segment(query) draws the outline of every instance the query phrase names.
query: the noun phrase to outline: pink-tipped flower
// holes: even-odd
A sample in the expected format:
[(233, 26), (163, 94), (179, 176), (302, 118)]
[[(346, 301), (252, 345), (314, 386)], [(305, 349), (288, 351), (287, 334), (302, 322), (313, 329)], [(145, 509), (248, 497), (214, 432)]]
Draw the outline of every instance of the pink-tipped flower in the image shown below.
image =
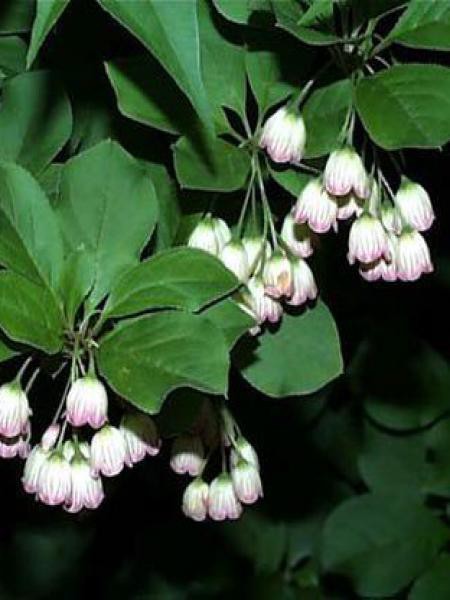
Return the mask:
[(299, 164), (303, 156), (306, 142), (306, 131), (304, 122), (302, 117), (298, 112), (282, 107), (275, 112), (265, 123), (263, 129), (260, 141), (260, 147), (266, 150), (272, 160), (278, 163), (288, 163)]
[(229, 242), (231, 238), (231, 234), (227, 225), (222, 219), (205, 216), (196, 226), (189, 237), (188, 246), (206, 251), (216, 256), (218, 256), (225, 244)]
[(117, 475), (123, 470), (127, 456), (127, 449), (124, 437), (120, 430), (110, 425), (106, 425), (93, 436), (91, 444), (91, 454), (90, 458), (92, 471), (92, 474), (95, 478), (100, 473), (108, 477), (112, 477)]
[(27, 431), (29, 420), (31, 413), (27, 396), (18, 382), (14, 381), (0, 386), (0, 435), (9, 438), (14, 438)]
[(314, 300), (317, 296), (318, 292), (314, 277), (312, 272), (306, 261), (301, 258), (298, 258), (291, 261), (292, 267), (293, 290), (291, 298), (288, 301), (289, 304), (295, 306), (299, 306), (303, 304), (308, 300)]
[(39, 471), (37, 487), (37, 494), (40, 501), (48, 505), (53, 506), (64, 503), (69, 498), (71, 490), (71, 470), (70, 465), (60, 452), (56, 450), (51, 453), (43, 462)]
[(323, 187), (320, 179), (312, 179), (305, 187), (300, 194), (296, 204), (293, 209), (293, 217), (296, 223), (307, 223), (312, 230), (316, 233), (325, 233), (336, 225), (338, 206), (335, 200), (331, 198)]
[(284, 296), (286, 297), (290, 297), (292, 293), (292, 288), (293, 284), (292, 279), (292, 269), (290, 261), (284, 253), (277, 251), (270, 258), (265, 265), (263, 279), (266, 293), (273, 298), (278, 299)]
[(257, 322), (257, 327), (251, 329), (250, 332), (253, 335), (259, 333), (259, 326), (265, 322), (276, 323), (281, 319), (283, 312), (281, 304), (269, 296), (266, 295), (265, 288), (262, 278), (258, 276), (253, 276), (247, 284), (247, 291), (242, 294), (243, 302), (239, 302), (239, 306), (253, 318)]
[(259, 470), (259, 460), (256, 452), (252, 445), (242, 436), (236, 440), (235, 445), (231, 453), (231, 464), (234, 468), (240, 460), (244, 460), (252, 465)]
[(64, 508), (70, 513), (79, 513), (83, 508), (92, 509), (96, 509), (104, 499), (104, 495), (102, 481), (99, 476), (93, 477), (89, 463), (80, 452), (76, 452), (75, 456), (70, 463), (70, 469), (71, 483), (70, 492), (66, 499)]
[(50, 455), (50, 451), (44, 450), (41, 445), (36, 445), (31, 451), (25, 463), (22, 479), (22, 483), (25, 491), (32, 494), (37, 493), (40, 473), (41, 469), (43, 465)]
[(186, 488), (183, 495), (182, 506), (182, 510), (185, 515), (186, 516), (198, 522), (205, 520), (208, 510), (208, 506), (209, 488), (208, 484), (199, 477), (192, 481)]
[(258, 498), (263, 496), (262, 484), (258, 469), (253, 464), (241, 459), (237, 463), (231, 470), (231, 475), (235, 493), (238, 499), (245, 504), (252, 504), (258, 500)]
[(435, 216), (429, 195), (425, 189), (421, 185), (411, 181), (404, 177), (395, 198), (395, 202), (406, 224), (415, 229), (422, 232), (428, 230), (431, 226), (435, 218)]
[(352, 194), (352, 195), (341, 197), (337, 197), (336, 201), (338, 206), (337, 215), (337, 220), (347, 220), (355, 216), (359, 217), (363, 213), (363, 208), (360, 201), (357, 197)]
[(297, 256), (303, 258), (307, 258), (313, 253), (312, 236), (313, 235), (311, 231), (305, 223), (296, 223), (291, 213), (288, 213), (284, 219), (281, 231), (281, 237), (292, 253)]
[(27, 439), (25, 439), (22, 435), (14, 438), (7, 438), (0, 435), (0, 458), (9, 459), (14, 458), (18, 456), (23, 459), (26, 459), (30, 453), (30, 445)]
[(209, 488), (208, 514), (214, 521), (222, 521), (226, 519), (230, 519), (234, 520), (240, 517), (242, 513), (242, 506), (236, 495), (231, 477), (227, 473), (223, 473), (212, 481)]
[(203, 444), (201, 438), (196, 435), (181, 435), (174, 440), (171, 454), (170, 465), (173, 471), (178, 474), (188, 474), (194, 477), (200, 475), (203, 470), (205, 462)]
[(363, 213), (352, 225), (349, 236), (349, 246), (348, 259), (350, 264), (354, 264), (355, 260), (365, 263), (371, 263), (384, 256), (389, 259), (388, 245), (387, 236), (380, 220), (367, 213)]
[(127, 449), (127, 455), (126, 462), (127, 466), (131, 467), (136, 463), (144, 459), (146, 455), (155, 456), (159, 453), (161, 444), (154, 421), (148, 416), (144, 414), (135, 412), (124, 414), (119, 428), (124, 437)]
[(369, 198), (371, 190), (369, 180), (362, 161), (360, 157), (352, 147), (345, 147), (331, 153), (326, 164), (324, 176), (324, 181), (325, 187), (328, 193), (336, 197), (346, 196), (353, 192), (358, 198), (363, 199)]
[(384, 227), (388, 232), (397, 235), (401, 233), (402, 227), (402, 218), (397, 207), (385, 201), (381, 206), (380, 215), (381, 213), (381, 220)]
[(90, 375), (86, 375), (73, 382), (68, 393), (66, 404), (66, 417), (68, 422), (75, 427), (80, 427), (88, 424), (93, 428), (97, 429), (103, 426), (107, 420), (108, 402), (106, 390), (103, 384), (94, 376)]
[(398, 278), (403, 281), (415, 281), (420, 278), (422, 274), (427, 274), (433, 272), (433, 267), (428, 246), (424, 238), (418, 231), (406, 229), (401, 234), (398, 239), (396, 258), (396, 262)]
[(242, 240), (247, 256), (247, 260), (249, 268), (249, 274), (251, 274), (259, 272), (265, 262), (270, 258), (271, 252), (271, 248), (268, 242), (264, 238), (257, 236), (245, 237)]
[(232, 240), (226, 244), (221, 251), (219, 257), (222, 263), (242, 282), (246, 281), (249, 275), (249, 264), (246, 250), (242, 242), (238, 240)]
[(45, 431), (42, 436), (40, 444), (44, 451), (48, 451), (54, 447), (58, 438), (60, 431), (60, 425), (56, 423), (52, 423)]

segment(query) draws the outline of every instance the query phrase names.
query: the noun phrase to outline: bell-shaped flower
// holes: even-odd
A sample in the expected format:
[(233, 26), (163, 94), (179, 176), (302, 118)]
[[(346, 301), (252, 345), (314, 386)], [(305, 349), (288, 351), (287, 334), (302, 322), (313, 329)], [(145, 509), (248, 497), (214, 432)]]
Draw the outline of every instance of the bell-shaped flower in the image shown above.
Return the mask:
[(13, 381), (0, 386), (0, 435), (9, 438), (14, 438), (27, 431), (27, 429), (31, 412), (27, 396), (23, 389), (17, 381)]
[(325, 233), (336, 225), (338, 206), (336, 201), (323, 189), (321, 179), (317, 178), (310, 181), (304, 188), (300, 194), (292, 213), (295, 222), (300, 223), (307, 223), (314, 233)]
[(370, 182), (362, 161), (360, 157), (352, 147), (345, 147), (332, 152), (327, 161), (324, 174), (324, 184), (328, 193), (336, 197), (346, 196), (353, 192), (360, 199), (368, 199), (371, 191)]
[(279, 109), (265, 122), (260, 140), (260, 147), (266, 150), (271, 159), (275, 162), (280, 163), (288, 163), (299, 164), (303, 156), (306, 143), (306, 131), (304, 121), (299, 112), (283, 107)]
[(262, 485), (259, 470), (251, 463), (241, 459), (237, 463), (231, 470), (231, 475), (235, 493), (238, 499), (245, 504), (251, 504), (257, 501), (258, 498), (263, 496)]
[(429, 229), (435, 219), (435, 216), (429, 195), (425, 189), (419, 184), (411, 181), (403, 177), (400, 187), (395, 197), (395, 203), (403, 218), (404, 223), (412, 228), (422, 232)]
[(253, 446), (243, 436), (239, 436), (235, 442), (233, 449), (231, 453), (231, 464), (234, 468), (240, 460), (244, 460), (252, 465), (259, 470), (259, 460), (256, 452)]
[(51, 452), (43, 449), (41, 445), (37, 444), (31, 451), (25, 463), (24, 470), (22, 478), (22, 482), (24, 489), (27, 493), (37, 493), (38, 489), (39, 477), (42, 466), (49, 457)]
[(427, 274), (433, 272), (433, 267), (428, 246), (424, 238), (417, 230), (405, 229), (398, 238), (396, 257), (396, 263), (398, 278), (403, 281), (415, 281), (420, 278), (422, 274)]
[(159, 453), (161, 442), (154, 422), (149, 416), (142, 413), (134, 412), (124, 413), (121, 421), (120, 428), (126, 443), (127, 451), (126, 463), (130, 468), (136, 463), (144, 459), (146, 455), (155, 456)]
[(247, 284), (247, 291), (243, 292), (242, 297), (242, 301), (238, 305), (253, 318), (257, 322), (257, 327), (250, 329), (251, 335), (259, 333), (259, 325), (261, 325), (266, 321), (272, 323), (276, 323), (281, 319), (283, 312), (281, 304), (266, 294), (263, 279), (258, 276), (253, 276)]
[(92, 509), (96, 509), (100, 505), (104, 498), (103, 486), (100, 476), (93, 477), (89, 462), (80, 451), (76, 451), (70, 463), (71, 486), (69, 495), (66, 499), (64, 509), (71, 513), (75, 513), (80, 512), (83, 508)]
[(189, 237), (188, 246), (206, 251), (216, 256), (218, 256), (224, 246), (231, 238), (231, 234), (227, 225), (222, 219), (205, 216), (196, 226)]
[(349, 246), (348, 259), (351, 265), (357, 260), (363, 263), (371, 263), (384, 256), (389, 259), (387, 235), (380, 220), (365, 212), (352, 224), (349, 236)]
[(292, 254), (299, 257), (306, 258), (310, 256), (313, 252), (312, 235), (313, 235), (311, 231), (305, 223), (296, 223), (291, 213), (288, 213), (284, 219), (281, 231), (281, 238), (288, 247)]
[(289, 304), (295, 306), (299, 306), (310, 300), (314, 300), (317, 296), (318, 291), (313, 274), (309, 266), (303, 258), (296, 258), (291, 261), (292, 267), (293, 291), (288, 303)]
[(185, 515), (186, 516), (198, 522), (205, 520), (208, 511), (209, 485), (199, 477), (198, 477), (189, 484), (184, 491), (182, 503), (182, 510)]
[(249, 268), (249, 274), (258, 273), (261, 269), (263, 265), (270, 257), (272, 251), (268, 242), (262, 236), (253, 236), (249, 237), (244, 237), (242, 240), (247, 256), (247, 260)]
[(21, 435), (12, 438), (0, 436), (0, 458), (9, 459), (14, 458), (18, 456), (23, 459), (25, 459), (29, 456), (30, 452), (30, 445), (27, 439)]
[(203, 470), (205, 463), (204, 448), (201, 438), (197, 435), (186, 435), (179, 435), (173, 442), (171, 454), (170, 465), (173, 471), (178, 474), (188, 474), (194, 477), (200, 475)]
[(226, 519), (230, 519), (234, 520), (239, 518), (242, 513), (242, 506), (236, 495), (231, 477), (228, 473), (223, 473), (212, 481), (209, 487), (208, 513), (211, 518), (216, 521), (222, 521)]
[(240, 240), (231, 240), (221, 250), (219, 257), (221, 261), (229, 270), (235, 274), (239, 281), (245, 282), (249, 275), (249, 265), (247, 253), (243, 244)]
[(108, 405), (107, 393), (103, 384), (93, 375), (87, 375), (74, 381), (69, 390), (66, 402), (66, 417), (68, 422), (75, 427), (80, 427), (84, 425), (89, 425), (93, 428), (98, 429), (104, 425), (107, 419)]
[(117, 475), (123, 470), (125, 462), (127, 458), (127, 448), (124, 436), (120, 430), (110, 425), (105, 425), (102, 429), (95, 433), (91, 442), (91, 454), (90, 458), (92, 473), (95, 478), (100, 473), (108, 477), (112, 477)]
[(68, 499), (71, 491), (71, 470), (69, 462), (66, 460), (60, 451), (55, 450), (44, 460), (39, 471), (37, 487), (37, 494), (40, 501), (51, 506), (62, 504)]
[(291, 264), (285, 253), (276, 250), (266, 263), (264, 268), (263, 279), (266, 293), (273, 298), (278, 299), (284, 296), (286, 297), (290, 297), (292, 293), (292, 288), (293, 284), (292, 279), (292, 269)]

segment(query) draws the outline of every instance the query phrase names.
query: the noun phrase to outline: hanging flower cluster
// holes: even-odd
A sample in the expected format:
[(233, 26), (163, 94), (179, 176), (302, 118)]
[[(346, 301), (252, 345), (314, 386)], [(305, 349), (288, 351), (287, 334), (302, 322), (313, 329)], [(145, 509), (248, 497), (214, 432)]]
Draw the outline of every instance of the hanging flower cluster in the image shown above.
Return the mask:
[[(228, 519), (234, 520), (240, 517), (243, 509), (241, 504), (253, 504), (263, 495), (258, 458), (254, 449), (242, 435), (234, 419), (226, 408), (222, 407), (218, 422), (209, 413), (210, 404), (205, 404), (203, 413), (194, 432), (190, 434), (177, 437), (173, 444), (170, 464), (174, 472), (181, 475), (188, 475), (195, 478), (186, 488), (183, 495), (182, 510), (186, 516), (196, 521), (203, 521), (209, 516), (212, 520), (221, 521)], [(221, 473), (212, 479), (209, 484), (205, 481), (204, 473), (215, 452), (220, 449), (222, 461)]]

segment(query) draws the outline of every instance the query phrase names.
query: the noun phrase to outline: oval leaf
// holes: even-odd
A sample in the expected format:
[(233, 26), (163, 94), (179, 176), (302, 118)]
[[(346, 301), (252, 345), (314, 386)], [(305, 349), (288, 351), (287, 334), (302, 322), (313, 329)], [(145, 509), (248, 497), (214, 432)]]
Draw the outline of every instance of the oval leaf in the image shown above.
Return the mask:
[(401, 17), (396, 25), (387, 38), (385, 42), (394, 41), (399, 42), (408, 46), (433, 49), (450, 50), (450, 3), (446, 0), (411, 0), (407, 9)]
[(27, 67), (31, 66), (37, 55), (48, 34), (71, 0), (37, 0), (35, 20), (34, 20), (30, 44), (27, 57)]

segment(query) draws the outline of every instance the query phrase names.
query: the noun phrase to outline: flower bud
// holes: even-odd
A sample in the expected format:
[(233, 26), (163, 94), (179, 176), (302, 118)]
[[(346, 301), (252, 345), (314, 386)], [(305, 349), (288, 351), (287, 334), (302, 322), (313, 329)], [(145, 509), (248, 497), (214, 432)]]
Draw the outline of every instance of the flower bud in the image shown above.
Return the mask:
[(71, 490), (71, 470), (68, 462), (59, 451), (53, 451), (44, 461), (40, 469), (38, 477), (37, 492), (39, 500), (47, 505), (54, 506), (64, 503), (69, 497)]
[(422, 274), (430, 273), (434, 270), (430, 255), (429, 249), (425, 240), (421, 234), (414, 230), (405, 229), (401, 234), (398, 239), (396, 262), (398, 276), (401, 281), (416, 281)]
[(123, 469), (127, 456), (127, 449), (124, 437), (120, 430), (110, 425), (106, 425), (93, 436), (91, 444), (91, 455), (90, 459), (91, 463), (92, 473), (94, 477), (101, 473), (109, 478), (118, 475)]
[(305, 187), (300, 194), (296, 204), (293, 209), (293, 217), (296, 223), (307, 223), (312, 230), (316, 233), (324, 233), (328, 231), (336, 225), (338, 207), (336, 201), (330, 197), (323, 187), (320, 179), (312, 179)]
[(388, 245), (386, 233), (380, 221), (368, 213), (364, 213), (353, 224), (350, 230), (348, 259), (351, 265), (357, 260), (363, 263), (371, 263), (384, 256), (388, 256)]
[(236, 440), (235, 445), (235, 449), (232, 450), (231, 457), (231, 463), (234, 468), (240, 460), (244, 460), (252, 465), (259, 470), (259, 460), (256, 452), (252, 445), (242, 436)]
[(241, 459), (237, 463), (232, 469), (231, 474), (233, 484), (236, 495), (241, 502), (245, 504), (251, 504), (257, 501), (258, 498), (263, 496), (262, 484), (258, 469), (253, 464)]
[(198, 522), (205, 520), (208, 509), (208, 504), (209, 488), (208, 484), (198, 477), (189, 484), (184, 491), (182, 503), (182, 510), (185, 515), (186, 516)]
[(206, 251), (216, 256), (218, 256), (223, 247), (231, 238), (231, 234), (227, 225), (222, 219), (218, 219), (207, 216), (196, 225), (189, 238), (188, 246)]
[(292, 269), (293, 292), (291, 297), (288, 301), (289, 305), (298, 306), (303, 304), (308, 300), (314, 300), (317, 296), (318, 290), (311, 270), (306, 261), (301, 258), (296, 259), (291, 261)]
[(65, 502), (65, 509), (67, 512), (74, 513), (80, 512), (83, 508), (92, 509), (96, 509), (104, 499), (104, 495), (102, 481), (100, 477), (93, 477), (89, 463), (78, 451), (70, 464), (71, 487), (70, 492)]
[(331, 153), (327, 161), (325, 169), (324, 178), (325, 187), (328, 193), (334, 196), (346, 196), (352, 192), (360, 199), (367, 199), (370, 195), (370, 183), (362, 161), (360, 157), (352, 147), (344, 147)]
[(275, 112), (265, 123), (263, 129), (260, 141), (260, 147), (266, 150), (272, 160), (278, 163), (289, 163), (299, 164), (303, 156), (306, 143), (306, 131), (304, 122), (302, 117), (298, 112), (282, 107)]
[(50, 455), (49, 451), (43, 449), (40, 445), (36, 445), (31, 451), (25, 463), (24, 470), (22, 478), (22, 482), (24, 489), (27, 493), (36, 493), (38, 490), (39, 477), (42, 466)]
[(231, 239), (231, 233), (229, 228), (227, 224), (223, 219), (217, 218), (212, 218), (214, 231), (216, 238), (218, 250), (219, 254), (223, 248)]
[(79, 427), (88, 424), (93, 428), (97, 429), (103, 426), (107, 419), (108, 402), (106, 390), (104, 386), (95, 376), (88, 375), (78, 379), (72, 383), (67, 397), (66, 406), (67, 410), (66, 417), (68, 422), (75, 427)]
[(231, 478), (227, 473), (223, 473), (211, 482), (209, 490), (208, 513), (211, 518), (216, 521), (222, 521), (226, 519), (238, 519), (242, 513), (242, 507), (236, 495)]
[(200, 475), (203, 469), (205, 462), (203, 445), (200, 437), (196, 435), (181, 435), (175, 439), (172, 448), (170, 464), (173, 471), (178, 474), (188, 474), (194, 477)]
[(290, 261), (284, 253), (278, 251), (273, 254), (267, 262), (264, 269), (263, 279), (265, 287), (265, 292), (270, 296), (277, 299), (283, 296), (290, 297), (292, 293), (292, 270)]
[(313, 252), (312, 237), (312, 233), (305, 223), (296, 223), (291, 213), (287, 213), (283, 222), (281, 233), (281, 238), (285, 243), (293, 254), (299, 257), (306, 258), (310, 256)]
[(232, 240), (225, 245), (221, 251), (219, 257), (222, 262), (229, 270), (235, 274), (239, 281), (243, 282), (248, 278), (249, 272), (249, 265), (246, 251), (242, 242), (238, 240)]
[(395, 197), (395, 203), (399, 210), (405, 223), (414, 229), (422, 232), (428, 230), (431, 226), (435, 218), (433, 209), (429, 195), (425, 189), (421, 185), (404, 178)]
[(142, 413), (130, 412), (123, 415), (121, 423), (120, 429), (124, 437), (127, 449), (127, 455), (126, 462), (127, 466), (131, 467), (136, 463), (144, 459), (147, 454), (151, 456), (156, 456), (159, 452), (161, 444), (154, 421), (148, 416)]
[(52, 423), (46, 430), (42, 436), (40, 445), (46, 452), (52, 449), (56, 443), (60, 432), (60, 425), (56, 423)]
[(18, 382), (13, 381), (0, 386), (0, 435), (9, 438), (13, 438), (19, 436), (22, 432), (26, 432), (28, 424), (29, 417), (31, 413), (27, 396)]

